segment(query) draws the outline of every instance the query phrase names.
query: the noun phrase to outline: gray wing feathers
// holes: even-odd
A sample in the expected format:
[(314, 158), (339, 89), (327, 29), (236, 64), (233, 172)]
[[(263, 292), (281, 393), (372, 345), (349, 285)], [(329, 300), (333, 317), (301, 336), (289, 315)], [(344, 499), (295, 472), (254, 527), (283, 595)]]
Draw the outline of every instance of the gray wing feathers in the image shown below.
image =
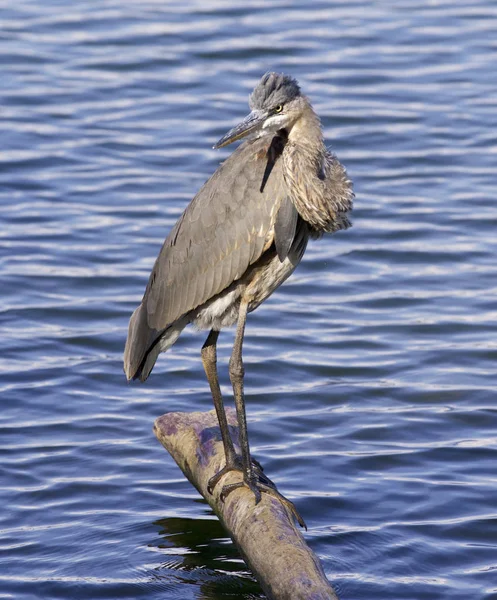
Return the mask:
[(127, 338), (124, 355), (124, 370), (128, 381), (135, 376), (141, 365), (144, 355), (146, 351), (158, 336), (159, 332), (149, 327), (147, 319), (147, 312), (142, 303), (133, 313), (130, 319)]
[(240, 146), (203, 187), (188, 207), (166, 241), (155, 264), (146, 293), (146, 301), (149, 326), (157, 330), (162, 330), (177, 319), (217, 294), (243, 275), (248, 266), (259, 258), (272, 233), (275, 211), (284, 195), (283, 179), (277, 162), (262, 194), (260, 186), (267, 160), (253, 158), (262, 142), (258, 140)]
[(126, 373), (133, 378), (154, 341), (175, 321), (217, 294), (241, 277), (247, 268), (260, 257), (267, 246), (272, 241), (277, 210), (285, 195), (280, 160), (276, 162), (262, 193), (260, 189), (266, 166), (267, 141), (255, 140), (243, 143), (218, 169), (194, 198), (167, 238), (154, 265), (142, 302), (131, 318), (125, 353)]
[(287, 197), (282, 201), (277, 214), (274, 229), (275, 243), (276, 249), (280, 262), (283, 262), (288, 255), (295, 237), (298, 217), (298, 213), (295, 207), (289, 198)]

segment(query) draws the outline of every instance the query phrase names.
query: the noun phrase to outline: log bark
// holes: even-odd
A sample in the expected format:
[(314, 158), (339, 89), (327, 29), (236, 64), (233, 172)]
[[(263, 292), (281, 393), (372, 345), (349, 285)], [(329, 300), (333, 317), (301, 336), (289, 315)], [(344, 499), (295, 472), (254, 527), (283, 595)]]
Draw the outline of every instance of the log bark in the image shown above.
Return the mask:
[[(245, 488), (235, 489), (222, 503), (220, 496), (223, 485), (240, 481), (242, 475), (238, 472), (227, 473), (215, 488), (212, 495), (207, 492), (208, 480), (225, 465), (223, 445), (215, 411), (203, 413), (168, 413), (155, 420), (154, 432), (161, 443), (171, 455), (190, 482), (207, 501), (229, 533), (245, 561), (256, 577), (268, 598), (274, 600), (338, 600), (325, 575), (319, 559), (307, 545), (287, 508), (273, 496), (263, 492), (261, 501), (256, 506), (253, 493)], [(235, 412), (228, 409), (227, 414), (232, 438), (238, 453), (238, 431)]]

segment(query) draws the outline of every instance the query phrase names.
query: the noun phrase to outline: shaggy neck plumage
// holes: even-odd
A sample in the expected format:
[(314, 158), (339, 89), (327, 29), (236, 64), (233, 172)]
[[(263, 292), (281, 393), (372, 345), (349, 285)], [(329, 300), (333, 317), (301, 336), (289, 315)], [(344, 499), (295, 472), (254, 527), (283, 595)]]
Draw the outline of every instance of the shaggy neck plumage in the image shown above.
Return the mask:
[(288, 141), (283, 152), (283, 174), (291, 199), (301, 216), (310, 226), (316, 236), (324, 232), (331, 232), (351, 226), (346, 215), (351, 208), (353, 195), (350, 183), (343, 167), (333, 155), (328, 152), (325, 146), (319, 119), (309, 103), (289, 132)]

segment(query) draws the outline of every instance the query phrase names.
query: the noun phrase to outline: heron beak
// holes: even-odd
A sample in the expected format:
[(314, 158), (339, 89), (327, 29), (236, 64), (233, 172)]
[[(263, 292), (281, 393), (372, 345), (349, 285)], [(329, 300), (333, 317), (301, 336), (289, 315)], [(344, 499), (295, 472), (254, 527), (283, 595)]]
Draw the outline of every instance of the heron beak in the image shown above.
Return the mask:
[(259, 110), (254, 110), (248, 115), (247, 115), (243, 121), (233, 128), (218, 141), (213, 147), (215, 149), (221, 148), (244, 137), (258, 129), (264, 122), (267, 117), (267, 112)]

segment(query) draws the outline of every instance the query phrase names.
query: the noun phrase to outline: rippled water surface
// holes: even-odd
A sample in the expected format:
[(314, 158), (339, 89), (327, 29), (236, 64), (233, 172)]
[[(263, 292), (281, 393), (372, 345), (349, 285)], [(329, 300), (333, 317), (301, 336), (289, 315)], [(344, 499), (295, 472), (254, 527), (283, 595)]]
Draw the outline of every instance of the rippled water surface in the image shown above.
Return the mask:
[[(186, 331), (144, 385), (127, 385), (121, 367), (128, 317), (139, 301), (161, 242), (191, 197), (232, 148), (214, 151), (210, 146), (247, 111), (247, 95), (265, 70), (281, 70), (296, 76), (321, 117), (327, 141), (347, 167), (357, 195), (353, 229), (311, 244), (296, 274), (248, 319), (245, 356), (249, 433), (254, 452), (283, 492), (293, 499), (309, 524), (308, 539), (342, 600), (497, 599), (497, 457), (496, 368), (497, 4), (492, 0), (302, 2), (122, 0), (79, 1), (18, 1), (1, 7), (0, 281), (1, 390), (0, 599), (174, 599), (263, 598), (262, 593), (219, 523), (153, 436), (152, 420), (166, 411), (211, 409), (211, 400), (198, 353), (205, 335)], [(226, 368), (234, 333), (221, 335), (220, 352), (223, 390), (231, 392)]]

